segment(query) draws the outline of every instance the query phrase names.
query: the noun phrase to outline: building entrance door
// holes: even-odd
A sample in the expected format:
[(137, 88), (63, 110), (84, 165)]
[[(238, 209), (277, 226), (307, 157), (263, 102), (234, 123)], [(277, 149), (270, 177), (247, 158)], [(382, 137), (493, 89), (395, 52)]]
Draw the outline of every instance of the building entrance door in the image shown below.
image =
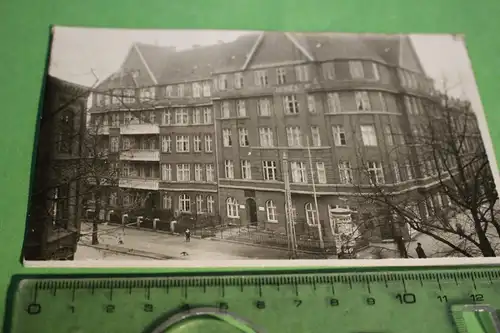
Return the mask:
[(252, 226), (257, 226), (258, 222), (257, 215), (257, 209), (255, 200), (251, 198), (248, 198), (246, 201), (246, 206), (248, 217), (249, 224)]

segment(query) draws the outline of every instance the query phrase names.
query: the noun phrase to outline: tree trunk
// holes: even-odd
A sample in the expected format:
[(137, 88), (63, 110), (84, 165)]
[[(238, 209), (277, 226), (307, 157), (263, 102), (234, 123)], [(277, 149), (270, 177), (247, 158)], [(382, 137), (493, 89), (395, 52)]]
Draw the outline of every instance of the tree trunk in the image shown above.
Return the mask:
[(96, 245), (99, 244), (98, 237), (98, 223), (94, 220), (93, 224), (92, 225), (92, 238), (91, 243), (92, 245)]
[(93, 218), (92, 231), (92, 236), (91, 245), (95, 245), (99, 244), (98, 235), (98, 223), (100, 215), (101, 203), (101, 196), (99, 192), (97, 192), (95, 196), (95, 213)]

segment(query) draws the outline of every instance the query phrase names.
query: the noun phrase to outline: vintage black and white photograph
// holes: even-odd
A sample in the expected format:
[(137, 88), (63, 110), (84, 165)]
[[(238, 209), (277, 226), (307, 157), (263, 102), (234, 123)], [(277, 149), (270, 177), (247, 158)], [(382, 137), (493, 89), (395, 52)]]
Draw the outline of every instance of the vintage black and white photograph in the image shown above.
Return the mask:
[(498, 169), (463, 35), (407, 35), (195, 30), (137, 30), (55, 27), (52, 31), (50, 53), (39, 115), (23, 254), (24, 262), (70, 260), (77, 262), (129, 260), (172, 261), (197, 261), (206, 265), (215, 260), (274, 260), (319, 259), (328, 260), (353, 259), (495, 257), (500, 254), (500, 215), (497, 189)]

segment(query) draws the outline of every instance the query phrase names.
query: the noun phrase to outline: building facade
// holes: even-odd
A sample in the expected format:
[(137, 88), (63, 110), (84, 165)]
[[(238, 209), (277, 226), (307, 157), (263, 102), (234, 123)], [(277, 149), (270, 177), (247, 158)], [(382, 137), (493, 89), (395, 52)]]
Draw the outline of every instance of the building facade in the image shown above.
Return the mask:
[(44, 102), (39, 123), (37, 148), (34, 154), (35, 163), (34, 174), (28, 211), (27, 226), (27, 232), (23, 249), (24, 260), (71, 260), (75, 253), (78, 240), (82, 210), (81, 198), (82, 180), (78, 172), (83, 156), (83, 138), (86, 132), (86, 114), (89, 89), (49, 76), (45, 83)]
[[(339, 234), (356, 234), (358, 238), (369, 237), (372, 242), (393, 241), (395, 233), (390, 215), (375, 226), (367, 221), (373, 214), (373, 207), (361, 201), (363, 191), (370, 191), (374, 182), (403, 197), (434, 187), (437, 166), (428, 164), (416, 141), (425, 129), (428, 111), (439, 103), (432, 80), (426, 76), (409, 37), (264, 32), (266, 33), (244, 35), (232, 42), (181, 50), (136, 44), (132, 47), (121, 69), (102, 83), (94, 97), (90, 122), (104, 125), (102, 134), (109, 137), (109, 151), (116, 153), (120, 171), (119, 188), (134, 191), (143, 196), (154, 196), (155, 206), (179, 213), (217, 215), (224, 221), (276, 232), (287, 232), (287, 221), (292, 220), (298, 237), (333, 239)], [(291, 215), (287, 218), (287, 192), (291, 195)], [(409, 237), (406, 228), (398, 228), (397, 233)], [(118, 200), (130, 201), (128, 193)], [(417, 208), (423, 212), (427, 209), (424, 205)], [(438, 198), (442, 205), (447, 198)]]

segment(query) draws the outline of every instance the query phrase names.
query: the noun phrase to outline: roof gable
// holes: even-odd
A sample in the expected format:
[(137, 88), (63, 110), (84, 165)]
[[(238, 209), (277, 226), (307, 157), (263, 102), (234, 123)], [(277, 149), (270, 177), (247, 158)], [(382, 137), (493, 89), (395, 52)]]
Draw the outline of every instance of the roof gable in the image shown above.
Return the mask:
[(419, 58), (414, 48), (413, 44), (408, 36), (403, 36), (400, 40), (401, 45), (400, 52), (400, 67), (416, 72), (424, 74), (424, 70)]
[(264, 32), (256, 43), (252, 53), (249, 54), (248, 62), (245, 67), (252, 68), (257, 68), (262, 66), (293, 62), (310, 61), (314, 59), (309, 58), (299, 44), (297, 43), (285, 33), (281, 32)]

